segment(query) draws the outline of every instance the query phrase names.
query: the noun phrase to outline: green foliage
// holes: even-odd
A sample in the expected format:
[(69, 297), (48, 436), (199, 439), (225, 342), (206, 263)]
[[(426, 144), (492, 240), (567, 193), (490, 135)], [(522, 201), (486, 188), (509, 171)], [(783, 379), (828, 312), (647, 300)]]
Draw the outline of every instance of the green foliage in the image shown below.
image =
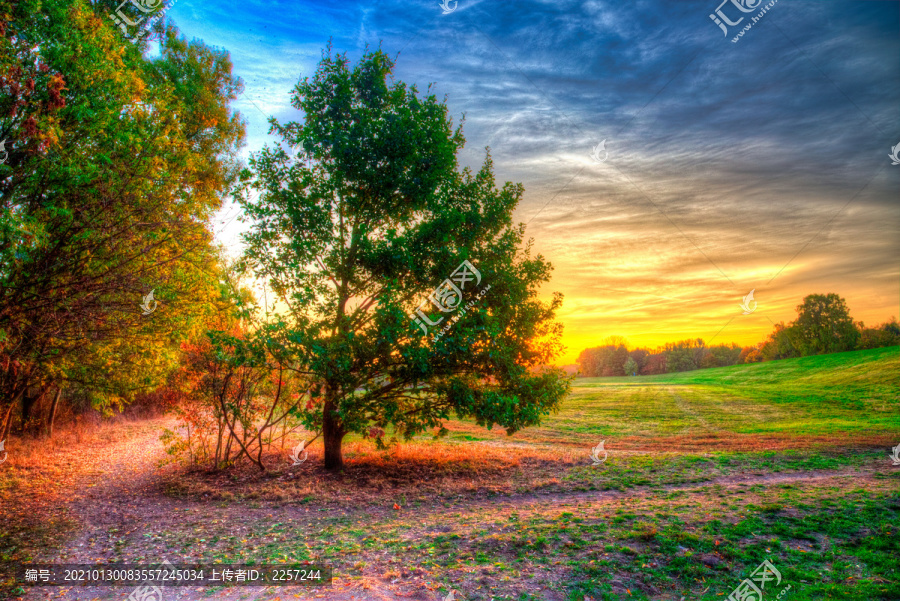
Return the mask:
[(648, 349), (642, 348), (638, 348), (629, 352), (629, 358), (633, 360), (637, 367), (637, 371), (640, 372), (644, 368), (647, 363), (651, 353)]
[(759, 353), (763, 360), (769, 361), (797, 357), (802, 356), (801, 351), (797, 348), (796, 333), (792, 326), (786, 326), (783, 322), (779, 322), (775, 327), (773, 331), (765, 342), (760, 346)]
[(607, 345), (586, 349), (581, 352), (577, 360), (582, 377), (611, 377), (640, 374), (647, 375), (723, 366), (736, 364), (741, 356), (742, 348), (736, 345), (716, 345), (708, 348), (701, 339), (680, 341), (675, 343), (670, 343), (654, 352), (644, 348), (639, 348), (629, 351), (625, 339), (617, 336), (606, 338)]
[(834, 293), (828, 294), (813, 294), (805, 297), (803, 303), (797, 307), (798, 317), (792, 324), (793, 342), (797, 349), (803, 356), (852, 350), (856, 348), (859, 337), (859, 333), (851, 317), (845, 299)]
[(701, 361), (701, 367), (705, 368), (712, 367), (720, 367), (737, 364), (740, 358), (742, 352), (742, 348), (735, 344), (728, 345), (722, 344), (708, 347), (708, 350)]
[[(735, 344), (723, 344), (707, 347), (702, 339), (690, 339), (668, 344), (655, 352), (644, 349), (636, 349), (628, 353), (624, 346), (610, 345), (585, 349), (578, 357), (581, 376), (589, 377), (626, 375), (633, 372), (627, 368), (618, 369), (619, 359), (626, 354), (635, 361), (642, 375), (679, 372), (741, 364), (746, 364), (858, 349), (869, 349), (900, 345), (900, 326), (895, 318), (874, 328), (866, 328), (863, 323), (854, 324), (844, 299), (832, 293), (825, 295), (812, 294), (804, 298), (804, 302), (797, 307), (798, 315), (796, 320), (787, 325), (783, 322), (776, 324), (766, 341), (756, 346), (741, 347)], [(625, 342), (621, 337), (612, 337), (618, 342)]]
[[(236, 153), (243, 140), (243, 123), (228, 106), (240, 91), (240, 82), (232, 77), (228, 54), (179, 38), (173, 26), (163, 32), (158, 57), (144, 57), (137, 46), (124, 41), (104, 8), (81, 1), (46, 0), (4, 6), (10, 19), (4, 28), (2, 70), (4, 84), (17, 88), (15, 94), (0, 96), (0, 133), (12, 136), (10, 162), (0, 166), (0, 411), (0, 421), (20, 393), (34, 381), (65, 381), (93, 396), (99, 406), (114, 406), (162, 382), (177, 358), (177, 343), (197, 333), (217, 290), (218, 268), (208, 221), (236, 175)], [(141, 299), (153, 290), (159, 308), (150, 315), (142, 315)]]
[(859, 349), (867, 349), (880, 348), (900, 345), (900, 325), (894, 316), (890, 321), (884, 323), (874, 328), (867, 328), (861, 323), (859, 324), (860, 334), (860, 339), (858, 345)]
[[(267, 332), (269, 353), (314, 382), (312, 396), (318, 402), (308, 411), (321, 417), (327, 467), (340, 467), (340, 440), (351, 431), (381, 438), (388, 424), (403, 438), (440, 425), (454, 413), (489, 427), (499, 424), (511, 433), (537, 422), (556, 407), (569, 388), (561, 370), (543, 369), (559, 352), (560, 326), (552, 320), (562, 297), (545, 304), (537, 299), (539, 285), (549, 280), (551, 267), (541, 256), (531, 257), (530, 244), (522, 246), (524, 227), (512, 225), (512, 213), (522, 196), (522, 186), (510, 183), (496, 189), (489, 154), (479, 173), (457, 170), (456, 155), (465, 142), (460, 128), (454, 129), (445, 104), (391, 79), (393, 61), (381, 51), (369, 52), (351, 69), (345, 55), (335, 55), (328, 47), (314, 76), (301, 80), (294, 90), (293, 106), (304, 113), (304, 122), (270, 123), (286, 144), (303, 151), (294, 161), (283, 150), (267, 148), (252, 157), (249, 170), (244, 172), (240, 199), (251, 225), (243, 265), (268, 281), (285, 313), (259, 326)], [(476, 301), (468, 310), (456, 312), (442, 336), (424, 336), (409, 314), (465, 260), (470, 261), (482, 275), (481, 293), (474, 297), (472, 284), (463, 290), (463, 301)], [(432, 309), (431, 322), (446, 316)]]
[(666, 364), (668, 372), (673, 372), (688, 371), (700, 368), (702, 361), (708, 350), (703, 340), (699, 339), (690, 339), (666, 344), (664, 353), (666, 358)]
[(633, 358), (629, 356), (624, 365), (625, 375), (636, 375), (639, 368), (637, 362)]
[(624, 366), (629, 357), (627, 343), (623, 337), (611, 336), (604, 340), (605, 345), (583, 350), (577, 360), (581, 374), (586, 377), (608, 376), (620, 376), (627, 375)]

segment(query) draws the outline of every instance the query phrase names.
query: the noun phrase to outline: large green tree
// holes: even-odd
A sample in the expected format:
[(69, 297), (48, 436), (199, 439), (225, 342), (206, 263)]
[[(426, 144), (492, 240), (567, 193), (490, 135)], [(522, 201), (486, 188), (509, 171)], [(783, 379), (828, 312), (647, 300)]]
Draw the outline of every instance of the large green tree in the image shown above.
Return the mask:
[(860, 334), (850, 315), (845, 299), (834, 293), (828, 294), (812, 294), (805, 297), (802, 304), (797, 307), (798, 316), (792, 325), (793, 339), (794, 343), (803, 356), (847, 351), (856, 349)]
[(267, 148), (252, 158), (241, 198), (252, 227), (246, 238), (245, 266), (267, 281), (282, 305), (276, 316), (265, 325), (271, 352), (313, 383), (303, 413), (304, 422), (322, 432), (327, 469), (342, 467), (341, 441), (350, 432), (372, 436), (381, 444), (387, 428), (403, 439), (434, 427), (444, 434), (443, 422), (454, 414), (488, 427), (500, 425), (510, 433), (538, 423), (567, 394), (569, 383), (562, 370), (544, 369), (560, 351), (561, 326), (553, 320), (562, 296), (545, 303), (538, 299), (538, 286), (549, 280), (551, 266), (523, 244), (524, 226), (512, 224), (512, 213), (524, 193), (521, 185), (495, 186), (489, 154), (479, 172), (458, 169), (456, 155), (464, 143), (461, 127), (454, 129), (446, 105), (392, 78), (393, 62), (383, 51), (367, 52), (355, 67), (328, 47), (314, 75), (301, 80), (294, 90), (292, 105), (303, 113), (304, 121), (281, 124), (272, 119), (272, 129), (301, 154), (294, 159), (283, 150)]
[[(244, 124), (229, 105), (241, 90), (227, 54), (181, 38), (173, 26), (158, 27), (159, 55), (145, 55), (146, 41), (130, 42), (108, 16), (108, 7), (83, 0), (25, 0), (11, 3), (0, 0), (0, 86), (9, 93), (0, 97), (0, 136), (5, 137), (9, 160), (0, 167), (0, 421), (8, 431), (12, 408), (28, 387), (51, 378), (71, 378), (80, 385), (108, 388), (99, 396), (108, 399), (159, 381), (162, 364), (175, 356), (163, 351), (193, 333), (209, 299), (217, 294), (216, 258), (212, 249), (211, 218), (238, 173), (236, 153), (244, 138)], [(141, 300), (153, 290), (160, 310), (142, 315)]]

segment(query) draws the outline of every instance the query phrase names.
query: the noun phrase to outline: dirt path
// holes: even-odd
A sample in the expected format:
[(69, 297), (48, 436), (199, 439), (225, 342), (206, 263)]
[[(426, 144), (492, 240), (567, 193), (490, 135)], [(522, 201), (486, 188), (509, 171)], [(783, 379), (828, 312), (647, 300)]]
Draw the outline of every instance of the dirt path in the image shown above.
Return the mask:
[[(468, 499), (453, 504), (404, 509), (401, 515), (387, 508), (343, 508), (321, 514), (309, 505), (281, 505), (275, 510), (263, 504), (252, 507), (240, 503), (222, 504), (168, 497), (161, 489), (158, 461), (166, 456), (158, 437), (163, 421), (150, 422), (137, 435), (87, 449), (71, 448), (67, 461), (88, 461), (87, 452), (94, 466), (76, 478), (64, 506), (82, 524), (79, 533), (55, 554), (34, 559), (50, 563), (93, 564), (117, 560), (129, 563), (196, 562), (201, 558), (172, 549), (162, 551), (153, 541), (156, 533), (177, 529), (195, 532), (211, 522), (239, 529), (273, 516), (313, 535), (323, 521), (337, 514), (370, 523), (402, 519), (411, 525), (407, 534), (411, 538), (434, 530), (427, 525), (459, 522), (459, 514), (556, 511), (577, 506), (619, 506), (649, 499), (660, 489), (708, 495), (700, 490), (718, 486), (729, 488), (745, 485), (797, 482), (853, 477), (856, 482), (873, 478), (876, 471), (854, 469), (765, 474), (756, 473), (725, 476), (698, 483), (636, 488), (625, 491), (605, 491), (507, 495), (490, 499)], [(440, 598), (426, 582), (399, 584), (375, 577), (389, 570), (385, 557), (373, 557), (370, 567), (371, 578), (349, 580), (340, 578), (341, 566), (336, 564), (335, 586), (329, 589), (289, 588), (241, 588), (219, 591), (189, 587), (167, 587), (162, 600), (152, 597), (138, 598), (134, 601), (190, 601), (211, 600), (272, 601), (321, 598), (345, 601), (416, 599), (426, 601)], [(128, 598), (133, 588), (85, 587), (30, 589), (24, 600), (54, 599), (103, 601)], [(128, 557), (123, 557), (117, 550), (127, 543)]]
[[(81, 523), (80, 532), (56, 553), (35, 558), (35, 562), (62, 564), (95, 564), (116, 560), (134, 564), (140, 563), (157, 564), (165, 560), (176, 562), (180, 559), (175, 553), (158, 554), (149, 543), (144, 552), (123, 558), (116, 552), (117, 542), (184, 524), (189, 519), (211, 514), (211, 504), (170, 498), (160, 491), (158, 462), (166, 457), (159, 435), (161, 428), (174, 425), (166, 420), (152, 420), (135, 436), (102, 445), (88, 445), (67, 449), (67, 461), (73, 464), (90, 461), (91, 467), (65, 483), (72, 489), (61, 508)], [(29, 589), (22, 599), (28, 601), (40, 599), (98, 601), (129, 599), (135, 601), (189, 601), (212, 600), (268, 601), (282, 599), (333, 599), (337, 601), (390, 601), (413, 598), (430, 599), (435, 597), (396, 596), (388, 587), (374, 582), (342, 583), (335, 577), (336, 586), (331, 588), (270, 587), (237, 588), (210, 594), (209, 588), (167, 587), (161, 600), (156, 595), (128, 597), (135, 592), (133, 587), (53, 587)], [(272, 511), (254, 510), (247, 515), (246, 508), (236, 505), (228, 509), (232, 516), (219, 516), (224, 519), (241, 517), (241, 521), (254, 520)], [(98, 449), (103, 457), (98, 462)]]

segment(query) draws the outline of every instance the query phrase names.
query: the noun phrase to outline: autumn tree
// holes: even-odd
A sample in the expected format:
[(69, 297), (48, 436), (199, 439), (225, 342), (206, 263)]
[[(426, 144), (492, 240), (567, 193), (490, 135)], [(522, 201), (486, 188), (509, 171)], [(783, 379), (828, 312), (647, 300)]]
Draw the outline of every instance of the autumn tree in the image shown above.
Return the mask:
[[(8, 432), (14, 403), (35, 383), (62, 377), (100, 390), (100, 403), (123, 399), (123, 394), (153, 383), (145, 380), (174, 355), (166, 352), (194, 330), (209, 298), (215, 294), (216, 266), (210, 221), (237, 172), (237, 150), (243, 141), (244, 125), (229, 105), (241, 90), (227, 54), (181, 38), (173, 26), (160, 29), (160, 54), (144, 57), (145, 44), (131, 44), (109, 18), (106, 9), (81, 0), (6, 3), (3, 13), (4, 56), (0, 60), (0, 85), (14, 91), (0, 115), (0, 131), (10, 133), (9, 161), (0, 167), (0, 422)], [(152, 290), (157, 310), (147, 315), (141, 302)]]
[(579, 374), (584, 377), (597, 377), (601, 375), (602, 369), (598, 352), (599, 348), (587, 348), (580, 352), (576, 362), (579, 367)]
[(292, 105), (303, 113), (303, 122), (270, 123), (287, 146), (301, 150), (295, 161), (285, 150), (268, 148), (252, 157), (241, 199), (251, 228), (246, 238), (245, 266), (268, 284), (282, 305), (278, 314), (263, 325), (273, 357), (311, 380), (312, 405), (304, 414), (323, 436), (326, 469), (342, 467), (342, 439), (351, 432), (373, 437), (380, 445), (388, 429), (402, 439), (432, 428), (446, 434), (442, 423), (452, 417), (471, 418), (484, 427), (501, 426), (510, 433), (535, 424), (555, 408), (568, 391), (568, 380), (560, 369), (533, 370), (558, 356), (561, 326), (552, 321), (562, 297), (546, 303), (538, 300), (538, 286), (550, 278), (551, 265), (523, 244), (524, 226), (512, 224), (512, 213), (524, 193), (521, 184), (496, 188), (489, 154), (479, 172), (458, 169), (456, 155), (465, 143), (460, 126), (454, 130), (446, 105), (392, 78), (394, 63), (383, 51), (367, 51), (355, 67), (328, 47), (314, 75), (301, 80), (293, 91)]
[(748, 364), (762, 361), (762, 356), (759, 350), (759, 345), (754, 345), (752, 346), (743, 347), (738, 359), (737, 364)]
[(666, 357), (666, 353), (660, 350), (661, 351), (654, 352), (648, 355), (641, 369), (641, 375), (655, 375), (667, 373)]
[(590, 377), (606, 377), (627, 375), (623, 366), (629, 357), (626, 338), (619, 336), (609, 336), (602, 340), (604, 345), (583, 350), (577, 360), (583, 375)]
[(643, 368), (646, 362), (651, 354), (650, 350), (646, 348), (637, 348), (629, 352), (629, 358), (633, 360), (637, 367), (637, 371), (640, 372)]

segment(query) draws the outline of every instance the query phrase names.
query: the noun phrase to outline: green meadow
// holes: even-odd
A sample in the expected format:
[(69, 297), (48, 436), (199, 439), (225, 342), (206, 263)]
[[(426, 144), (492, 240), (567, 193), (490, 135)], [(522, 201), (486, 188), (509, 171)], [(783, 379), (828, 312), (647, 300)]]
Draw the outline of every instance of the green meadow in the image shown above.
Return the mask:
[[(563, 406), (540, 426), (511, 435), (460, 421), (448, 422), (448, 437), (423, 436), (381, 451), (363, 439), (350, 440), (342, 473), (326, 473), (313, 448), (309, 462), (295, 468), (286, 460), (265, 475), (249, 470), (220, 475), (192, 472), (170, 465), (154, 473), (146, 449), (159, 449), (159, 422), (134, 422), (126, 432), (44, 455), (39, 467), (6, 469), (0, 476), (0, 503), (41, 483), (45, 495), (56, 486), (95, 491), (90, 503), (69, 500), (52, 509), (57, 524), (68, 524), (66, 536), (29, 537), (37, 529), (7, 527), (3, 561), (69, 558), (73, 548), (97, 561), (139, 562), (164, 555), (172, 561), (225, 563), (313, 561), (334, 566), (335, 583), (329, 588), (210, 589), (184, 592), (186, 599), (444, 599), (452, 589), (456, 599), (713, 601), (724, 599), (766, 559), (777, 569), (780, 580), (767, 583), (764, 599), (825, 600), (900, 600), (900, 471), (888, 456), (900, 440), (897, 377), (900, 359), (897, 347), (649, 377), (578, 379)], [(75, 477), (72, 466), (88, 465), (84, 453), (93, 458), (92, 471)], [(114, 589), (92, 591), (92, 599), (114, 599)], [(605, 446), (595, 463), (590, 453), (602, 439)]]

